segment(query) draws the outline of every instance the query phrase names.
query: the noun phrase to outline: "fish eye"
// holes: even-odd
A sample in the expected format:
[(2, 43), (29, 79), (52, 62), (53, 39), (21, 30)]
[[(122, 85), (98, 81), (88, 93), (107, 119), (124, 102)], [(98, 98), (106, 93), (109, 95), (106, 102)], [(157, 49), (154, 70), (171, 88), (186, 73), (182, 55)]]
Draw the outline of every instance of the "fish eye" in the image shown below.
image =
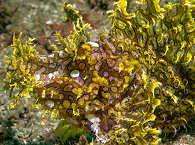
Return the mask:
[(70, 74), (71, 77), (74, 78), (79, 77), (80, 74), (79, 70), (73, 70)]

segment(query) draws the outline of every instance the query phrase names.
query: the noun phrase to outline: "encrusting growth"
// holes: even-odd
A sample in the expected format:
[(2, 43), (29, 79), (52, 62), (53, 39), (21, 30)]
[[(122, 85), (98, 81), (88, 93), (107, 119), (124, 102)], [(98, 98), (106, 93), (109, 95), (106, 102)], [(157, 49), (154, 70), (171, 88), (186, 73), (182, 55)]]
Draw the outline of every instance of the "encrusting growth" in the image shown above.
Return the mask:
[[(194, 7), (189, 0), (185, 0), (175, 4), (169, 3), (162, 8), (158, 4), (159, 0), (143, 0), (137, 4), (134, 12), (128, 14), (126, 10), (127, 4), (126, 0), (119, 0), (114, 3), (116, 9), (108, 11), (108, 13), (113, 25), (109, 34), (103, 33), (97, 43), (90, 41), (88, 30), (91, 29), (89, 24), (85, 24), (77, 11), (70, 4), (64, 3), (64, 11), (66, 15), (66, 19), (70, 19), (73, 23), (74, 29), (67, 38), (63, 38), (60, 33), (56, 33), (56, 44), (52, 44), (55, 49), (52, 55), (44, 56), (39, 55), (35, 48), (32, 44), (34, 39), (29, 39), (23, 45), (21, 42), (21, 33), (17, 39), (14, 35), (12, 48), (14, 48), (13, 54), (7, 58), (7, 73), (5, 81), (5, 88), (15, 100), (10, 104), (10, 108), (14, 107), (23, 96), (31, 97), (35, 98), (34, 106), (44, 110), (43, 117), (46, 112), (51, 111), (51, 117), (62, 118), (69, 120), (76, 120), (79, 126), (85, 130), (93, 130), (97, 136), (97, 140), (105, 144), (157, 144), (160, 140), (159, 135), (162, 131), (166, 133), (176, 133), (180, 126), (185, 125), (195, 111), (194, 101), (194, 92), (192, 91), (195, 87), (193, 83), (194, 65), (194, 51), (192, 48), (195, 43), (195, 24), (191, 12)], [(18, 90), (17, 96), (12, 96), (12, 90)], [(176, 10), (176, 14), (172, 16), (173, 10)], [(182, 72), (183, 69), (187, 70)]]

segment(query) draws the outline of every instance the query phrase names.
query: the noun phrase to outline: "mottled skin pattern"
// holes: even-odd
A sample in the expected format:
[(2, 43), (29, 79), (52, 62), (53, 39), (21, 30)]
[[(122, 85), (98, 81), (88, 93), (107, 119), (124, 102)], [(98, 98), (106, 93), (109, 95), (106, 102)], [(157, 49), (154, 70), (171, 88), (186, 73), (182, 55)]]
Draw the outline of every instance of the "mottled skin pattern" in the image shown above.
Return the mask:
[[(101, 47), (94, 47), (89, 43), (83, 44), (79, 50), (77, 57), (80, 59), (71, 60), (71, 58), (67, 58), (63, 55), (60, 57), (58, 53), (52, 57), (42, 60), (43, 65), (49, 66), (53, 65), (56, 67), (42, 67), (37, 71), (35, 76), (40, 75), (37, 80), (41, 81), (41, 87), (32, 89), (37, 96), (41, 96), (38, 101), (40, 103), (47, 109), (55, 109), (59, 110), (59, 115), (68, 118), (75, 118), (80, 125), (78, 126), (90, 128), (89, 124), (92, 124), (88, 121), (87, 115), (89, 114), (100, 119), (98, 126), (104, 137), (109, 136), (108, 132), (118, 125), (126, 126), (127, 129), (129, 125), (128, 122), (124, 121), (117, 122), (117, 117), (128, 116), (132, 118), (144, 121), (142, 117), (132, 115), (139, 111), (146, 112), (148, 111), (146, 106), (140, 105), (133, 107), (136, 102), (142, 101), (147, 98), (141, 95), (137, 99), (133, 99), (134, 96), (138, 91), (142, 85), (140, 78), (142, 73), (141, 66), (138, 62), (129, 57), (132, 53), (123, 53), (119, 52), (118, 53), (113, 43), (109, 41), (106, 37), (104, 41), (100, 41)], [(124, 62), (128, 67), (127, 61), (131, 61), (134, 62), (132, 70), (119, 70), (119, 64)], [(70, 73), (74, 70), (78, 70), (80, 73), (79, 77), (71, 78)], [(124, 106), (126, 102), (130, 108), (134, 108), (131, 115), (128, 111), (123, 112), (123, 109), (129, 108)], [(82, 59), (83, 53), (87, 54), (90, 56)], [(116, 105), (122, 103), (124, 107)], [(81, 90), (80, 94), (78, 90)], [(51, 72), (56, 72), (51, 74)], [(43, 90), (45, 90), (43, 95)], [(71, 105), (75, 104), (75, 106)], [(129, 59), (122, 59), (127, 58)], [(65, 63), (58, 63), (63, 62)]]

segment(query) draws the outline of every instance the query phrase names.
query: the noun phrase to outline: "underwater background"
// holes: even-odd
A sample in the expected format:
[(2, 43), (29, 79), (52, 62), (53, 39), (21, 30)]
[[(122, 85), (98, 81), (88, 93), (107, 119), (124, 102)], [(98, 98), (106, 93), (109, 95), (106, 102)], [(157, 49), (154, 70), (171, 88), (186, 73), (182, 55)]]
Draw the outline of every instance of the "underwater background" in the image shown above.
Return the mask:
[[(30, 36), (31, 37), (36, 38), (37, 48), (40, 54), (46, 55), (52, 53), (52, 48), (50, 45), (53, 40), (53, 34), (59, 30), (64, 36), (68, 36), (72, 28), (70, 21), (64, 22), (64, 13), (59, 10), (63, 8), (63, 0), (35, 0), (31, 1), (27, 0), (0, 0), (0, 145), (7, 145), (32, 144), (36, 145), (41, 144), (50, 145), (63, 143), (53, 134), (60, 120), (50, 119), (50, 115), (46, 115), (44, 119), (41, 117), (40, 112), (37, 108), (30, 109), (29, 107), (33, 100), (25, 98), (20, 102), (16, 106), (14, 109), (10, 110), (9, 107), (11, 100), (3, 89), (3, 81), (5, 78), (6, 69), (5, 56), (11, 54), (11, 48), (13, 33), (18, 34), (22, 31), (24, 39)], [(93, 29), (90, 32), (92, 41), (97, 40), (98, 36), (101, 32), (107, 32), (111, 25), (112, 24), (108, 21), (106, 11), (112, 9), (114, 0), (71, 0), (70, 3), (81, 12), (82, 15), (85, 22), (91, 24)], [(195, 116), (188, 122), (188, 126), (179, 130), (175, 136), (166, 136), (160, 144), (172, 145), (187, 144), (191, 145), (195, 144)], [(88, 133), (87, 136), (79, 136), (71, 137), (63, 144), (81, 144), (82, 141), (89, 144), (95, 137), (93, 133)], [(135, 4), (135, 0), (128, 0), (128, 7), (127, 11), (130, 13)], [(161, 6), (169, 2), (177, 2), (180, 0), (161, 0), (160, 3)], [(162, 138), (165, 135), (161, 134)]]

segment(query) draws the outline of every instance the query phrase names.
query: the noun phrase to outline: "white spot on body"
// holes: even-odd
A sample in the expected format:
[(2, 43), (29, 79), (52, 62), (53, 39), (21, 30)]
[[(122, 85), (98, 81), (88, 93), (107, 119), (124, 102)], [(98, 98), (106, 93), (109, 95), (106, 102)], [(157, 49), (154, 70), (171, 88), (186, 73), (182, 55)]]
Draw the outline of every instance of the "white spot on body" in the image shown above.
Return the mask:
[(45, 56), (41, 56), (40, 59), (43, 60), (47, 60), (47, 57)]
[(54, 54), (52, 54), (47, 57), (51, 58), (54, 58)]
[(99, 44), (95, 42), (90, 41), (86, 43), (90, 44), (92, 47), (99, 47)]
[(36, 80), (40, 80), (40, 74), (35, 74), (35, 76)]
[(47, 100), (46, 103), (47, 106), (51, 108), (55, 107), (54, 106), (54, 102), (50, 100)]
[(54, 73), (49, 73), (48, 75), (49, 79), (52, 79), (54, 75), (52, 74)]
[(63, 57), (63, 51), (60, 51), (59, 54), (60, 57)]

